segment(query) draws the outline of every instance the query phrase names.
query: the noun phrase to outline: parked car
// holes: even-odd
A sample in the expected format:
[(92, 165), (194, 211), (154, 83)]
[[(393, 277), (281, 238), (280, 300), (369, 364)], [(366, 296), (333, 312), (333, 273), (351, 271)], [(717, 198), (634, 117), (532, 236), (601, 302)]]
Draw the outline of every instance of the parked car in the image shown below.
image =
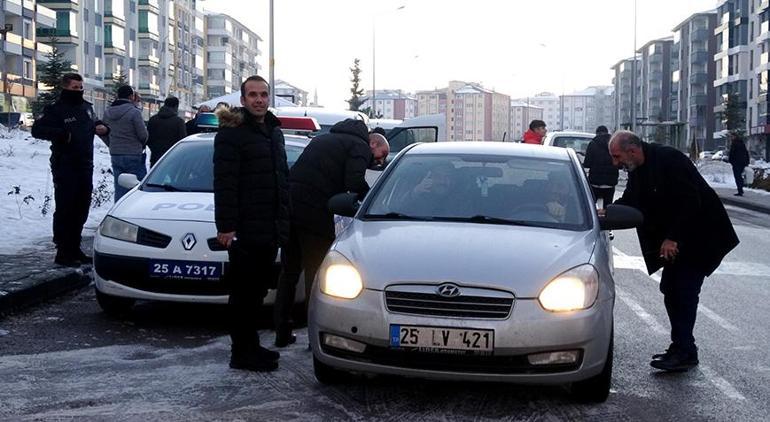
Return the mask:
[(585, 155), (588, 145), (595, 135), (587, 132), (567, 131), (558, 131), (556, 132), (549, 132), (546, 136), (543, 142), (543, 145), (574, 149), (579, 156), (581, 163)]
[[(570, 149), (508, 143), (451, 142), (416, 144), (406, 147), (387, 168), (359, 207), (352, 194), (339, 194), (330, 201), (331, 212), (353, 218), (330, 249), (318, 273), (309, 304), (309, 334), (316, 378), (324, 384), (345, 381), (349, 372), (397, 375), (445, 380), (490, 381), (543, 384), (572, 384), (572, 391), (580, 400), (602, 401), (607, 398), (612, 373), (614, 285), (610, 241), (606, 230), (632, 228), (641, 222), (641, 213), (625, 206), (609, 205), (605, 217), (598, 216), (576, 152)], [(447, 196), (417, 194), (436, 185), (448, 185)]]
[(714, 155), (714, 151), (708, 150), (706, 151), (701, 151), (698, 158), (702, 160), (709, 160)]
[(712, 160), (728, 161), (728, 155), (726, 150), (719, 150), (714, 153), (710, 158)]

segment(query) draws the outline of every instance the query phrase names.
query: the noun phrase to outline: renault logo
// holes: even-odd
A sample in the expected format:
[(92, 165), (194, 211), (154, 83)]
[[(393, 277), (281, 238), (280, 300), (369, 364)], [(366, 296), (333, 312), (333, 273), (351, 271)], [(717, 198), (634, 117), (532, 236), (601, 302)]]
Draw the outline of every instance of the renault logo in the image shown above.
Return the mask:
[(190, 251), (194, 247), (197, 242), (195, 237), (193, 233), (188, 233), (183, 237), (181, 241), (183, 246), (185, 250)]
[(461, 293), (460, 289), (457, 285), (450, 283), (445, 283), (438, 286), (436, 290), (436, 294), (440, 296), (450, 298), (459, 296)]

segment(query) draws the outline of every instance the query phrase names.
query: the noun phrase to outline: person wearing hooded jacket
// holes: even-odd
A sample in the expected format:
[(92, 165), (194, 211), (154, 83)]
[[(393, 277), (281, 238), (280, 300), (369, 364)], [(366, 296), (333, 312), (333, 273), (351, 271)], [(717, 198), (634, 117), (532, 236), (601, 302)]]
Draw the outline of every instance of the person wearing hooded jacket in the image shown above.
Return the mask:
[(62, 90), (59, 98), (54, 104), (46, 106), (42, 115), (35, 120), (31, 130), (33, 137), (51, 141), (51, 154), (50, 163), (53, 176), (55, 207), (53, 218), (53, 240), (57, 249), (55, 263), (71, 267), (76, 267), (92, 260), (80, 249), (82, 228), (87, 219), (91, 201), (93, 186), (93, 150), (94, 134), (102, 137), (109, 134), (109, 127), (95, 118), (95, 114), (91, 103), (83, 99), (83, 78), (79, 74), (69, 73), (62, 76)]
[(537, 120), (530, 121), (529, 128), (523, 135), (522, 143), (542, 145), (543, 139), (546, 135), (547, 131), (546, 125), (544, 121), (535, 119)]
[(367, 169), (383, 162), (389, 153), (389, 145), (385, 137), (378, 133), (369, 133), (366, 124), (361, 120), (347, 119), (334, 125), (327, 134), (317, 136), (308, 144), (290, 171), (291, 225), (289, 244), (283, 251), (283, 268), (279, 278), (274, 309), (274, 320), (276, 331), (275, 345), (281, 348), (297, 340), (291, 331), (290, 314), (300, 273), (304, 270), (306, 305), (309, 300), (314, 277), (335, 237), (334, 218), (327, 205), (330, 198), (339, 193), (354, 192), (362, 199), (369, 189), (365, 176)]
[(158, 113), (149, 120), (147, 127), (149, 136), (148, 135), (147, 145), (151, 151), (150, 162), (150, 166), (153, 167), (160, 157), (177, 142), (187, 136), (185, 123), (183, 119), (178, 116), (178, 111), (179, 101), (177, 97), (167, 97)]
[(148, 132), (143, 120), (141, 110), (130, 100), (134, 97), (134, 91), (128, 84), (119, 88), (117, 92), (117, 98), (105, 112), (104, 119), (111, 129), (110, 134), (105, 140), (110, 150), (113, 172), (115, 191), (114, 198), (116, 202), (129, 191), (118, 184), (118, 177), (124, 173), (134, 174), (141, 181), (147, 173), (146, 162), (146, 155), (144, 151), (148, 136)]
[(596, 135), (592, 140), (587, 147), (583, 163), (583, 167), (589, 170), (588, 177), (589, 183), (591, 187), (594, 199), (597, 203), (601, 199), (603, 208), (612, 203), (614, 198), (615, 187), (618, 182), (619, 171), (613, 164), (612, 158), (609, 152), (609, 141), (611, 137), (607, 128), (603, 125), (596, 128)]

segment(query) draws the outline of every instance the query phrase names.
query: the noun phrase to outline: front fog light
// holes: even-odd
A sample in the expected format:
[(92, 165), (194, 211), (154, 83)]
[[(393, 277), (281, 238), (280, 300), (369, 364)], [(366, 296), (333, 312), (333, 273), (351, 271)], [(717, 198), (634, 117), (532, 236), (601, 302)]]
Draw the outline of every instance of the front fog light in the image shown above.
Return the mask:
[(593, 305), (598, 295), (598, 274), (595, 268), (589, 264), (585, 264), (567, 271), (553, 280), (543, 289), (538, 297), (539, 302), (544, 309), (555, 312), (562, 312), (586, 309)]
[(576, 363), (581, 353), (577, 350), (573, 350), (571, 351), (563, 351), (532, 354), (527, 356), (528, 360), (531, 365), (545, 365), (568, 364)]
[(342, 337), (334, 335), (328, 334), (323, 334), (323, 343), (328, 346), (343, 350), (351, 351), (357, 353), (363, 353), (366, 347), (367, 346), (363, 343)]
[(327, 255), (322, 264), (319, 272), (320, 282), (320, 291), (328, 295), (345, 299), (352, 299), (357, 297), (363, 289), (363, 284), (359, 273), (353, 265), (341, 254), (335, 251), (330, 251)]

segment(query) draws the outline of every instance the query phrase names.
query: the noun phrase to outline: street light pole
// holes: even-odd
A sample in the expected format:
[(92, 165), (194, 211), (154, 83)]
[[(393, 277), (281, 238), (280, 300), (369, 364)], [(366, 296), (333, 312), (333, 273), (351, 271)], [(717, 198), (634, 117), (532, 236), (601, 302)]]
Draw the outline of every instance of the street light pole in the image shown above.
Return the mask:
[[(372, 103), (371, 108), (373, 117), (377, 119), (376, 102), (376, 14), (373, 14), (372, 17), (372, 80), (372, 92), (371, 99)], [(402, 5), (392, 11), (396, 11), (404, 9), (407, 6)]]
[(634, 11), (633, 15), (634, 27), (633, 46), (632, 65), (631, 102), (631, 131), (636, 133), (636, 74), (637, 62), (636, 58), (637, 54), (636, 50), (637, 40), (637, 0), (634, 0)]
[(274, 44), (274, 0), (270, 0), (269, 3), (269, 57), (269, 69), (270, 77), (269, 75), (270, 95), (270, 104), (275, 108), (275, 67)]

